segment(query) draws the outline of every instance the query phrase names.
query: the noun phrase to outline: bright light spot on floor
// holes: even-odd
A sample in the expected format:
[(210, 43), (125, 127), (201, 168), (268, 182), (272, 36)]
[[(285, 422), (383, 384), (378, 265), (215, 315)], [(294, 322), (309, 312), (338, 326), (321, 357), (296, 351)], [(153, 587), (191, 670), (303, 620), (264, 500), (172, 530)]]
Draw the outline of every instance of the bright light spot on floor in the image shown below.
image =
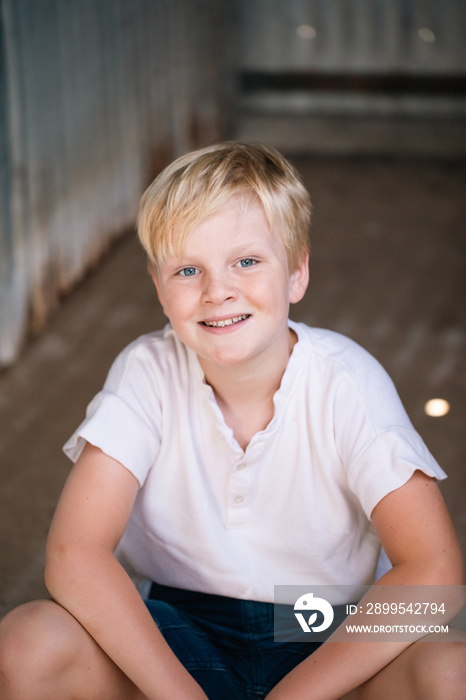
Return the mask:
[(450, 406), (449, 402), (445, 400), (440, 398), (436, 398), (428, 401), (425, 405), (424, 409), (427, 415), (434, 417), (438, 417), (446, 415), (450, 411)]
[(426, 28), (420, 28), (418, 31), (418, 35), (421, 40), (427, 43), (431, 43), (435, 42), (436, 39), (434, 34), (430, 29)]
[(308, 25), (300, 25), (296, 30), (298, 36), (304, 39), (311, 39), (315, 38), (316, 34), (316, 31), (312, 26)]

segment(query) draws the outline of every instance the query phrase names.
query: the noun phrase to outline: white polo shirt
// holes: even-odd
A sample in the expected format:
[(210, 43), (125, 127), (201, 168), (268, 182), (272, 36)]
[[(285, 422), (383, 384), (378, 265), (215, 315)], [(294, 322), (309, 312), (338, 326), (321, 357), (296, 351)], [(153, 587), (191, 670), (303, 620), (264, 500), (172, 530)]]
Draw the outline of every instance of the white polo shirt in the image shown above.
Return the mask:
[(90, 402), (85, 420), (63, 448), (72, 461), (76, 460), (87, 440), (124, 465), (138, 480), (141, 486), (127, 527), (117, 552), (144, 596), (148, 580), (187, 589), (273, 603), (274, 585), (361, 585), (373, 583), (380, 546), (370, 519), (371, 511), (385, 495), (404, 484), (417, 468), (438, 480), (446, 477), (409, 421), (390, 378), (375, 359), (354, 342), (339, 334), (289, 321), (289, 326), (299, 335), (280, 386), (274, 398), (275, 414), (267, 428), (254, 436), (245, 451), (239, 446), (217, 405), (211, 387), (206, 384), (197, 356), (182, 343), (169, 326), (159, 332), (143, 336), (124, 349), (112, 366), (103, 390)]

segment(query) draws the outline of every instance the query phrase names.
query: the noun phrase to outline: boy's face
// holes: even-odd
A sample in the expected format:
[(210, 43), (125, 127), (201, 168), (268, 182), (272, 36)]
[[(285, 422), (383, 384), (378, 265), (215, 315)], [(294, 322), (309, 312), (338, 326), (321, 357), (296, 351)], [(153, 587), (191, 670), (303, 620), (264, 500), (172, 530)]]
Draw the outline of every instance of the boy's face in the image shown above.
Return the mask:
[(261, 205), (253, 201), (244, 206), (234, 198), (230, 203), (196, 227), (188, 237), (181, 256), (171, 256), (162, 264), (154, 280), (160, 301), (171, 324), (180, 339), (197, 354), (205, 372), (210, 362), (222, 366), (239, 366), (254, 360), (271, 360), (278, 351), (289, 351), (290, 337), (287, 322), (290, 303), (298, 302), (304, 295), (308, 281), (308, 264), (307, 255), (293, 273), (289, 273), (286, 249), (280, 237), (271, 232)]

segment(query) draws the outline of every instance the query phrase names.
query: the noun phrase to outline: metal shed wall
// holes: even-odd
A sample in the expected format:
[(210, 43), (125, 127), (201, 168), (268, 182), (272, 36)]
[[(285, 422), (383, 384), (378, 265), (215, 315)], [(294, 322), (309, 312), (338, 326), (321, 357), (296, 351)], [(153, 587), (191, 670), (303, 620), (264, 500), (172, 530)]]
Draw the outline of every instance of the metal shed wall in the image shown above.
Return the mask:
[(43, 0), (0, 0), (0, 367), (14, 362), (27, 331), (40, 329), (62, 293), (70, 289), (99, 258), (114, 237), (133, 224), (140, 195), (152, 175), (175, 156), (191, 148), (220, 139), (223, 128), (225, 85), (229, 85), (227, 60), (223, 45), (223, 28), (228, 29), (228, 9), (212, 0)]
[(298, 70), (312, 70), (331, 73), (384, 73), (399, 72), (419, 75), (432, 74), (464, 74), (466, 70), (466, 43), (464, 39), (466, 24), (466, 6), (463, 0), (285, 0), (240, 0), (246, 40), (240, 62), (243, 69), (275, 71)]
[(244, 46), (240, 60), (244, 108), (261, 112), (323, 113), (327, 114), (411, 116), (415, 115), (464, 117), (466, 110), (466, 41), (466, 3), (462, 0), (285, 0), (240, 0), (244, 40)]

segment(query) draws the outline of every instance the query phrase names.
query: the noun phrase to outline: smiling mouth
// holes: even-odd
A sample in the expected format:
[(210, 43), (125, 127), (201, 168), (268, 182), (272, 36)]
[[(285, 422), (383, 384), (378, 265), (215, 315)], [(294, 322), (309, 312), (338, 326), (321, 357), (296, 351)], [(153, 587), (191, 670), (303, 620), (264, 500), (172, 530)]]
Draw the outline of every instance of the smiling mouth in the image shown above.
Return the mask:
[(202, 324), (209, 327), (216, 327), (220, 328), (232, 325), (244, 320), (250, 317), (250, 314), (245, 314), (237, 316), (228, 319), (217, 321), (202, 321)]

